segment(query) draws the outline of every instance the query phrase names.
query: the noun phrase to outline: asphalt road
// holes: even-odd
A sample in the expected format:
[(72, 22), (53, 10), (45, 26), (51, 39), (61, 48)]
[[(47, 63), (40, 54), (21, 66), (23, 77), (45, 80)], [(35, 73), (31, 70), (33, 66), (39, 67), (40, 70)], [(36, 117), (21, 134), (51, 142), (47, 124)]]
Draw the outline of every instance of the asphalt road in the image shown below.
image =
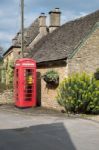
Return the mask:
[(38, 116), (40, 115), (35, 115), (35, 116), (17, 113), (8, 112), (1, 110), (0, 111), (0, 150), (98, 150), (99, 148), (99, 124), (92, 121), (88, 120), (73, 118), (68, 118), (48, 115)]

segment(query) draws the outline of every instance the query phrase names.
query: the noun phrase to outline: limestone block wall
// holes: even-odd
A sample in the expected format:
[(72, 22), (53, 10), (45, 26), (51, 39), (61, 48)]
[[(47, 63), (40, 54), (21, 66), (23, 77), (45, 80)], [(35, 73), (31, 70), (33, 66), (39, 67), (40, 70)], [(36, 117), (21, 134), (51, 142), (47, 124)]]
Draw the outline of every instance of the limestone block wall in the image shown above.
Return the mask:
[(8, 61), (12, 61), (14, 59), (14, 55), (12, 50), (11, 52), (6, 55), (3, 60), (4, 60), (4, 64), (8, 63)]
[(14, 61), (15, 63), (15, 60), (21, 58), (21, 48), (13, 48)]
[(13, 94), (12, 90), (5, 90), (5, 91), (1, 93), (0, 91), (0, 104), (7, 104), (14, 103)]
[[(61, 82), (67, 75), (67, 71), (68, 73), (66, 66), (62, 67), (56, 67), (52, 68), (48, 67), (50, 68), (45, 68), (37, 69), (37, 71), (39, 74), (39, 79), (38, 77), (37, 82), (39, 82), (39, 83), (37, 90), (37, 99), (39, 102), (41, 98), (41, 106), (51, 108), (60, 110), (63, 109), (57, 102), (56, 100), (57, 92), (57, 88), (55, 89), (51, 89), (46, 86), (46, 82), (43, 80), (42, 76), (48, 71), (53, 69), (54, 70), (58, 72), (59, 76), (59, 82)], [(41, 84), (39, 81), (41, 80)]]
[(99, 28), (97, 28), (86, 40), (74, 55), (71, 59), (68, 59), (68, 68), (69, 74), (71, 74), (75, 72), (86, 72), (90, 74), (90, 73), (94, 73), (95, 72), (98, 67), (99, 69)]
[(16, 59), (20, 58), (20, 54), (19, 51), (20, 53), (20, 48), (11, 48), (13, 49), (9, 51), (11, 52), (7, 53), (8, 54), (4, 56), (3, 61), (4, 59), (4, 64), (5, 64), (11, 61), (15, 61)]

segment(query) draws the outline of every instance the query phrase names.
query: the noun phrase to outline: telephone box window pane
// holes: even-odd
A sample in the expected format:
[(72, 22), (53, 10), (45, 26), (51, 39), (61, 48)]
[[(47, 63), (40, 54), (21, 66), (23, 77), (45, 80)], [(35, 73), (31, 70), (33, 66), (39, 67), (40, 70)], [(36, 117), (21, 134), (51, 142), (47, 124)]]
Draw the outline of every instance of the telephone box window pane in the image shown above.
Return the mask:
[(18, 77), (18, 68), (16, 71), (16, 77)]
[(19, 69), (16, 69), (16, 73), (15, 84), (15, 96), (16, 102), (18, 99), (18, 95), (19, 97), (18, 93), (19, 83), (18, 79), (19, 73)]
[(26, 69), (25, 72), (24, 76), (25, 74), (25, 100), (28, 101), (32, 101), (33, 91), (33, 69)]

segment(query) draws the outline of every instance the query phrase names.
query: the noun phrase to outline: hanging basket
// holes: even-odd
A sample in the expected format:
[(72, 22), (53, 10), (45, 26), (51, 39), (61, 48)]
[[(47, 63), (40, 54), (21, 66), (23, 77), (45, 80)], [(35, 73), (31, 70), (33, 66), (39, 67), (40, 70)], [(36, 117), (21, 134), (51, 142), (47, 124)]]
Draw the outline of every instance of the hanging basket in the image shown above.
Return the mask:
[(51, 86), (58, 86), (59, 82), (59, 76), (57, 72), (52, 70), (47, 72), (46, 72), (43, 77), (43, 78), (46, 83), (47, 84)]

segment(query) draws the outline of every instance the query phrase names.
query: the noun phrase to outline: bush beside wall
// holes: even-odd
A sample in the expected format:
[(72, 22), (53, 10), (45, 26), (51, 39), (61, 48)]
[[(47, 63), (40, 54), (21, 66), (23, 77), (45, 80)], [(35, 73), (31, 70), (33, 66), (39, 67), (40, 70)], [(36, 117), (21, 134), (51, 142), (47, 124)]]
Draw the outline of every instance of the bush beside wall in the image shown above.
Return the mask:
[(95, 79), (96, 78), (90, 76), (85, 73), (81, 74), (75, 74), (69, 77), (64, 79), (62, 83), (60, 85), (58, 91), (57, 100), (59, 104), (65, 108), (67, 112), (78, 113), (92, 113), (96, 114), (99, 113), (99, 81)]

